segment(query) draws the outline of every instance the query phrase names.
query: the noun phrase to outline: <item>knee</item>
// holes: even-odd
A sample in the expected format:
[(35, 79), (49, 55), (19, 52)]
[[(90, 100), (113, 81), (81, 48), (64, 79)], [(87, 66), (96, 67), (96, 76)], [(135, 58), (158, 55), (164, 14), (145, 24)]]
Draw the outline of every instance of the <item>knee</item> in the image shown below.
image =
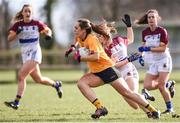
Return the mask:
[(77, 87), (80, 89), (84, 88), (83, 87), (83, 82), (79, 80), (77, 83)]
[(80, 90), (81, 85), (78, 80), (77, 85), (77, 86)]
[(87, 87), (89, 85), (84, 81), (79, 80), (77, 83), (77, 87), (81, 90)]
[(131, 98), (131, 96), (133, 92), (130, 90), (125, 90), (127, 91), (123, 91), (122, 96), (126, 97), (127, 98)]

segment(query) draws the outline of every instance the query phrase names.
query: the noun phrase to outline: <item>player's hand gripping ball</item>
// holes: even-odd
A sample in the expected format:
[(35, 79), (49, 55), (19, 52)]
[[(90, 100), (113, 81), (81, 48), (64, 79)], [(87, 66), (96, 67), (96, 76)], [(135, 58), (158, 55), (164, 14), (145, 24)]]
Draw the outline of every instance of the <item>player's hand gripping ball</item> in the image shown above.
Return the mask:
[(81, 57), (86, 56), (88, 56), (90, 53), (89, 49), (85, 48), (86, 47), (82, 47), (80, 48), (76, 51), (74, 55), (74, 59), (77, 60), (80, 64), (81, 60)]

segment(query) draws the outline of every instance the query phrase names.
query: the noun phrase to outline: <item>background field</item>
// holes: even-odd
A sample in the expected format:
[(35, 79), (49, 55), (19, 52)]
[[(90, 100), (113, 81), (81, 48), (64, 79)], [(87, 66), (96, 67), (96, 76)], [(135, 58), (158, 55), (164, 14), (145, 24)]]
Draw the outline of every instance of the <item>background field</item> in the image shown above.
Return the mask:
[[(65, 82), (66, 83), (76, 83), (77, 80), (82, 76), (84, 72), (80, 70), (41, 70), (42, 74), (51, 78), (55, 80), (61, 80)], [(5, 71), (0, 71), (0, 84), (15, 83), (16, 77), (15, 70), (3, 70)], [(173, 70), (170, 76), (170, 79), (172, 79), (178, 82), (180, 81), (180, 70)], [(146, 71), (144, 70), (138, 70), (140, 79), (140, 82), (142, 82), (144, 77), (146, 73)], [(33, 81), (30, 76), (29, 78), (28, 76), (27, 81), (29, 82), (33, 82)]]
[[(37, 121), (51, 121), (68, 122), (66, 121), (72, 122), (76, 121), (77, 122), (92, 122), (97, 120), (92, 120), (90, 116), (95, 110), (94, 106), (85, 99), (79, 91), (76, 86), (75, 81), (84, 73), (80, 71), (66, 71), (62, 72), (56, 71), (43, 71), (43, 74), (51, 77), (55, 79), (60, 79), (64, 80), (63, 88), (64, 92), (63, 98), (59, 99), (54, 89), (50, 87), (37, 84), (33, 84), (32, 82), (28, 82), (25, 94), (23, 98), (21, 103), (21, 107), (17, 111), (6, 107), (3, 103), (12, 99), (14, 99), (15, 93), (16, 95), (17, 86), (16, 82), (10, 83), (8, 82), (9, 80), (13, 79), (13, 73), (3, 71), (5, 72), (0, 72), (0, 79), (4, 79), (8, 80), (6, 84), (1, 81), (0, 88), (0, 122), (4, 121), (4, 122), (8, 121), (10, 122), (14, 121), (18, 122)], [(179, 122), (180, 120), (179, 118), (173, 118), (169, 115), (164, 115), (158, 120), (148, 119), (146, 115), (140, 110), (134, 110), (128, 106), (121, 96), (109, 85), (106, 85), (101, 87), (94, 89), (101, 100), (102, 100), (109, 111), (109, 113), (106, 117), (102, 117), (102, 118), (96, 121), (101, 122), (114, 122), (112, 121), (121, 122), (152, 122), (156, 121), (161, 122)], [(156, 97), (156, 101), (152, 104), (163, 112), (165, 109), (165, 105), (163, 101), (159, 92), (157, 91), (151, 91)], [(177, 82), (176, 87), (176, 94), (173, 100), (175, 109), (177, 113), (180, 113), (180, 108), (179, 104), (180, 100), (180, 83)], [(179, 80), (179, 75), (180, 75), (177, 71), (172, 74), (174, 79)], [(141, 78), (143, 78), (144, 72), (141, 72)], [(142, 84), (140, 84), (140, 88), (142, 88)], [(30, 81), (32, 79), (27, 79)]]

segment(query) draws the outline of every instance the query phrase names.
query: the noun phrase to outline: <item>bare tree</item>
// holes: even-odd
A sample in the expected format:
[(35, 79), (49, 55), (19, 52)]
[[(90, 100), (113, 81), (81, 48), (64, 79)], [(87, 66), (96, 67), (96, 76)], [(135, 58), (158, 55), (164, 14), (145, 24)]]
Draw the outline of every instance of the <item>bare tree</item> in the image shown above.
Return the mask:
[[(46, 15), (46, 22), (48, 25), (52, 30), (53, 32), (53, 26), (51, 16), (53, 8), (53, 7), (57, 1), (58, 0), (47, 0), (44, 6), (43, 6), (45, 17)], [(43, 40), (41, 44), (43, 48), (44, 47), (46, 49), (52, 49), (55, 41), (55, 39), (54, 34), (51, 41), (47, 41)]]
[(1, 20), (0, 27), (1, 27), (0, 34), (0, 49), (4, 49), (8, 50), (9, 48), (9, 44), (7, 40), (8, 33), (9, 23), (10, 25), (10, 20), (9, 13), (8, 4), (7, 0), (2, 0), (1, 7), (0, 5), (1, 13), (1, 17), (0, 15)]

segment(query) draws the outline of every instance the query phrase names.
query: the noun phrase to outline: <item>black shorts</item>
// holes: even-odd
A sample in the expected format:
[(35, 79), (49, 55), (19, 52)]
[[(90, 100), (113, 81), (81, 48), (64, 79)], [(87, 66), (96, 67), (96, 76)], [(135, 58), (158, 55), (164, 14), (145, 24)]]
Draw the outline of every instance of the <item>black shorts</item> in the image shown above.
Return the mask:
[(117, 68), (111, 67), (108, 68), (102, 71), (97, 73), (92, 73), (95, 75), (101, 78), (104, 82), (104, 83), (108, 83), (113, 82), (113, 81), (118, 79), (120, 77), (117, 75), (121, 75), (116, 72), (119, 72), (115, 69)]

